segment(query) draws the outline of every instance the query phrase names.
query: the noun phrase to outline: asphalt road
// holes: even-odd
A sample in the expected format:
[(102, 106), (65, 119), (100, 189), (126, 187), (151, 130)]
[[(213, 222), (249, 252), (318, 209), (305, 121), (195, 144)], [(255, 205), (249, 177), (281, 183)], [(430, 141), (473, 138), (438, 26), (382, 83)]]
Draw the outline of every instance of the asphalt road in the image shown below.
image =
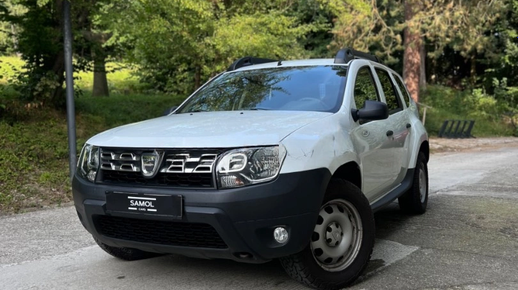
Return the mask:
[[(366, 273), (351, 289), (464, 289), (468, 290), (497, 289), (518, 289), (518, 145), (461, 153), (433, 154), (429, 165), (430, 177), (430, 195), (428, 212), (421, 216), (408, 217), (399, 213), (398, 206), (394, 204), (376, 214), (377, 240), (373, 256)], [(290, 279), (276, 261), (261, 265), (252, 265), (223, 260), (201, 260), (176, 256), (167, 256), (135, 262), (124, 262), (111, 257), (95, 245), (92, 239), (81, 226), (71, 206), (57, 209), (0, 217), (0, 289), (252, 289), (304, 289), (305, 287)]]

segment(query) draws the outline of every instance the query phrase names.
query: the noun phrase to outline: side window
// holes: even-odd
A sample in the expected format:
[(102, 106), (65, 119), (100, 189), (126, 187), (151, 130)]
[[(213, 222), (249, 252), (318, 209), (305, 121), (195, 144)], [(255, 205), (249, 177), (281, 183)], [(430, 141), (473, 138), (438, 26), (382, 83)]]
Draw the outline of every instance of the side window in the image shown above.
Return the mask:
[(393, 74), (393, 78), (395, 79), (398, 86), (400, 90), (403, 95), (403, 97), (406, 103), (410, 106), (410, 96), (403, 83), (399, 77), (399, 76)]
[(402, 104), (400, 104), (401, 100), (398, 95), (396, 89), (393, 84), (388, 72), (382, 69), (377, 68), (375, 69), (383, 89), (385, 96), (390, 115), (391, 114), (402, 110), (403, 108)]
[(371, 72), (369, 66), (360, 68), (356, 77), (354, 91), (354, 97), (357, 110), (364, 106), (366, 100), (372, 100), (376, 101), (379, 99), (375, 84), (374, 83)]

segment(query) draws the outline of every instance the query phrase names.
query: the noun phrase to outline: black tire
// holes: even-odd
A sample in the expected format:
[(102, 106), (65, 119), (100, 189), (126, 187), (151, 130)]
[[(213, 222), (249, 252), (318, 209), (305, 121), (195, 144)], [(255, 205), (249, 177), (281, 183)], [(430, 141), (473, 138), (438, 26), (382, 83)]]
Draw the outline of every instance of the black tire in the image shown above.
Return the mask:
[[(302, 252), (279, 259), (289, 276), (311, 287), (319, 289), (340, 289), (353, 283), (364, 271), (370, 259), (374, 245), (375, 235), (375, 226), (373, 214), (368, 201), (360, 189), (351, 183), (340, 179), (332, 179), (328, 186), (314, 232), (308, 245)], [(340, 256), (331, 257), (327, 254), (341, 252), (339, 248), (346, 249)], [(347, 225), (347, 219), (352, 227), (344, 230), (339, 225)], [(335, 235), (337, 228), (341, 234)], [(325, 238), (321, 233), (325, 228)], [(319, 248), (319, 244), (324, 246)], [(330, 257), (323, 261), (325, 257)], [(343, 218), (345, 223), (341, 222)]]
[(115, 247), (109, 246), (101, 242), (94, 237), (95, 242), (99, 245), (99, 247), (109, 254), (115, 257), (123, 260), (130, 261), (145, 259), (155, 257), (160, 255), (160, 254), (142, 251), (137, 249), (120, 247)]
[(422, 214), (426, 212), (428, 199), (428, 172), (425, 154), (421, 152), (419, 154), (414, 172), (413, 181), (411, 188), (403, 195), (398, 199), (400, 209), (404, 212), (408, 214)]

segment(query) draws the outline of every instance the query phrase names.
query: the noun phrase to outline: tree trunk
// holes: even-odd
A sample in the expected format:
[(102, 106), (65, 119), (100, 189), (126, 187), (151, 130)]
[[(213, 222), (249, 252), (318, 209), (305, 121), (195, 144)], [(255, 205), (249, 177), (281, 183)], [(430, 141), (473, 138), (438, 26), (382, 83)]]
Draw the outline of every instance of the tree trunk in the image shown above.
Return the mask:
[(471, 86), (474, 86), (476, 82), (476, 53), (471, 59), (470, 78)]
[(64, 106), (66, 102), (65, 97), (63, 86), (65, 79), (64, 55), (64, 52), (61, 48), (60, 51), (55, 55), (55, 59), (52, 71), (57, 77), (57, 82), (58, 86), (53, 89), (52, 96), (52, 101), (55, 106), (60, 108)]
[[(65, 93), (63, 86), (65, 79), (64, 49), (63, 45), (63, 41), (60, 36), (60, 38), (55, 40), (59, 42), (59, 50), (54, 56), (54, 61), (52, 67), (52, 71), (57, 77), (57, 85), (52, 92), (52, 96), (51, 98), (53, 105), (59, 108), (64, 108), (66, 104)], [(54, 19), (59, 19), (56, 22), (57, 26), (52, 27), (59, 33), (56, 35), (63, 35), (63, 30), (62, 7), (62, 0), (54, 0), (55, 10), (53, 15)]]
[(421, 60), (420, 63), (420, 69), (419, 84), (420, 90), (426, 90), (427, 83), (426, 76), (426, 49), (423, 41), (421, 44), (420, 55)]
[(100, 97), (109, 96), (109, 91), (107, 79), (105, 54), (101, 53), (91, 53), (94, 60), (94, 79), (93, 83), (92, 96), (96, 97)]
[(405, 6), (405, 19), (407, 26), (404, 32), (404, 53), (403, 76), (410, 94), (415, 101), (419, 102), (419, 80), (421, 60), (421, 48), (422, 42), (418, 28), (416, 24), (412, 22), (412, 20), (419, 5), (418, 0), (406, 0), (404, 4)]

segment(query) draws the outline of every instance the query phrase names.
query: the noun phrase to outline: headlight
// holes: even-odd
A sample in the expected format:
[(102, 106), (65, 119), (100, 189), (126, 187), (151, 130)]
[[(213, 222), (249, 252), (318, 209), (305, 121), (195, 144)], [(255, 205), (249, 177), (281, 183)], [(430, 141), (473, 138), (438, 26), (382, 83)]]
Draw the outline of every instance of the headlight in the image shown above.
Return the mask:
[(286, 155), (286, 149), (282, 146), (262, 147), (237, 149), (226, 152), (220, 159), (216, 167), (216, 172), (218, 184), (220, 188), (229, 188), (238, 187), (265, 182), (272, 180), (279, 174), (282, 163)]
[(85, 144), (82, 150), (78, 163), (78, 171), (81, 176), (92, 182), (95, 181), (99, 166), (99, 147), (94, 146), (87, 144)]

